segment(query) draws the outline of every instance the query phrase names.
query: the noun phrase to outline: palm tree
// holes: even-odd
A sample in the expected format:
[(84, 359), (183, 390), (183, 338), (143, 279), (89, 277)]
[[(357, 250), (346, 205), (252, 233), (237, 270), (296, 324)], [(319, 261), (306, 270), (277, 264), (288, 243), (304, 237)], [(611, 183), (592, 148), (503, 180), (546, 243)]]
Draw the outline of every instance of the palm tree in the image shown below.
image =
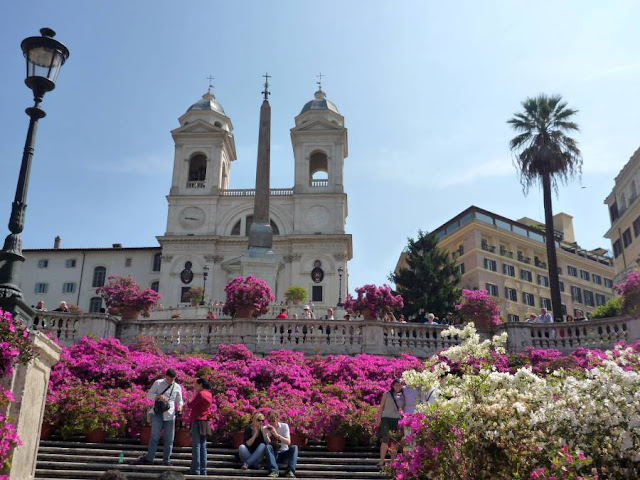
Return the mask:
[(527, 98), (522, 104), (524, 111), (516, 114), (506, 122), (519, 134), (510, 141), (510, 147), (515, 156), (515, 164), (519, 171), (524, 193), (528, 193), (530, 187), (540, 182), (542, 186), (545, 215), (545, 231), (553, 317), (562, 317), (561, 302), (553, 221), (552, 198), (552, 189), (557, 193), (558, 181), (564, 184), (569, 179), (581, 174), (582, 160), (580, 151), (575, 140), (566, 134), (580, 129), (572, 120), (577, 111), (569, 108), (559, 95), (548, 96), (541, 94), (535, 98)]

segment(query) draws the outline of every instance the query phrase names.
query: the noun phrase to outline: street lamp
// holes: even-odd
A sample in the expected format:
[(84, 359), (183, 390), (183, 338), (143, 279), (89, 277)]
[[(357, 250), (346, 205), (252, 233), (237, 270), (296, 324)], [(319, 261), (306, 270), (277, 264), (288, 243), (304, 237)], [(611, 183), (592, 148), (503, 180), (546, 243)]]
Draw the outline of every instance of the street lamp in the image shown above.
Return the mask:
[(26, 62), (26, 75), (25, 83), (33, 92), (35, 105), (25, 110), (30, 119), (15, 196), (9, 223), (10, 234), (6, 237), (3, 248), (0, 252), (0, 307), (11, 312), (20, 317), (31, 318), (31, 309), (24, 303), (18, 283), (22, 264), (25, 259), (22, 254), (22, 242), (20, 235), (24, 228), (27, 193), (38, 120), (45, 117), (45, 112), (39, 107), (45, 93), (53, 89), (61, 67), (69, 57), (69, 50), (61, 43), (54, 39), (55, 32), (48, 28), (42, 28), (40, 37), (30, 37), (23, 40), (21, 46)]
[(200, 303), (200, 305), (205, 305), (205, 298), (206, 282), (209, 270), (209, 266), (205, 264), (203, 268), (203, 288), (202, 297)]
[(343, 306), (342, 297), (342, 278), (344, 270), (342, 266), (338, 268), (339, 282), (339, 295), (337, 307), (341, 307)]

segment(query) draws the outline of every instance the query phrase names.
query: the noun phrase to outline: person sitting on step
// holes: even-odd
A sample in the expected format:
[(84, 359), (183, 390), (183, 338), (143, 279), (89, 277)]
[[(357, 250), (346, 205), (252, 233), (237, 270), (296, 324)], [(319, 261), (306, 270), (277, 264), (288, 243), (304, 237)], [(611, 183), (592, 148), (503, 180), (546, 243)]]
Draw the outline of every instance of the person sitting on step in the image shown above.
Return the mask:
[(244, 443), (240, 445), (238, 453), (241, 461), (243, 462), (242, 467), (243, 471), (249, 468), (256, 468), (260, 466), (265, 456), (267, 441), (267, 433), (264, 426), (265, 418), (262, 413), (257, 411), (253, 414), (251, 424), (245, 429), (244, 436)]
[(267, 461), (269, 472), (268, 477), (279, 477), (278, 463), (286, 463), (285, 477), (295, 478), (295, 473), (298, 455), (298, 447), (295, 445), (291, 445), (290, 430), (287, 423), (280, 422), (278, 412), (274, 410), (270, 410), (267, 414), (269, 425), (267, 426), (268, 440), (266, 449)]

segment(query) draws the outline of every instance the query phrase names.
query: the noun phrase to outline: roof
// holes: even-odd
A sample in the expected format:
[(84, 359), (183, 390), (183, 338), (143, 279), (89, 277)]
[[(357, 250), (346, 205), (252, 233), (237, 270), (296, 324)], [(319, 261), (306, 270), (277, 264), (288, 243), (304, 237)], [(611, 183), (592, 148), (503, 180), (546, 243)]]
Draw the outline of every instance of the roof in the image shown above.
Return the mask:
[(203, 95), (201, 99), (188, 108), (187, 112), (192, 111), (215, 111), (223, 115), (226, 115), (223, 108), (216, 100), (214, 95), (209, 91)]
[(337, 107), (332, 102), (327, 100), (325, 92), (321, 90), (317, 90), (319, 91), (315, 92), (314, 99), (306, 103), (302, 109), (300, 114), (313, 110), (329, 110), (335, 113), (339, 114)]
[(155, 247), (109, 247), (75, 248), (45, 248), (23, 249), (23, 252), (73, 252), (96, 251), (123, 251), (146, 250), (161, 250), (160, 245)]

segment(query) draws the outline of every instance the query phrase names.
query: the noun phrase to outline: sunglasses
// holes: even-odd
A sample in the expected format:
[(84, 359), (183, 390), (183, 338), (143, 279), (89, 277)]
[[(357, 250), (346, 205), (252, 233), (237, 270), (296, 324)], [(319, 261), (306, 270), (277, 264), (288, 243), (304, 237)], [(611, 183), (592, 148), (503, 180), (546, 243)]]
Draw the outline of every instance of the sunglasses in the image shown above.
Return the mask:
[(263, 418), (261, 419), (257, 419), (258, 422), (263, 422), (266, 420)]

